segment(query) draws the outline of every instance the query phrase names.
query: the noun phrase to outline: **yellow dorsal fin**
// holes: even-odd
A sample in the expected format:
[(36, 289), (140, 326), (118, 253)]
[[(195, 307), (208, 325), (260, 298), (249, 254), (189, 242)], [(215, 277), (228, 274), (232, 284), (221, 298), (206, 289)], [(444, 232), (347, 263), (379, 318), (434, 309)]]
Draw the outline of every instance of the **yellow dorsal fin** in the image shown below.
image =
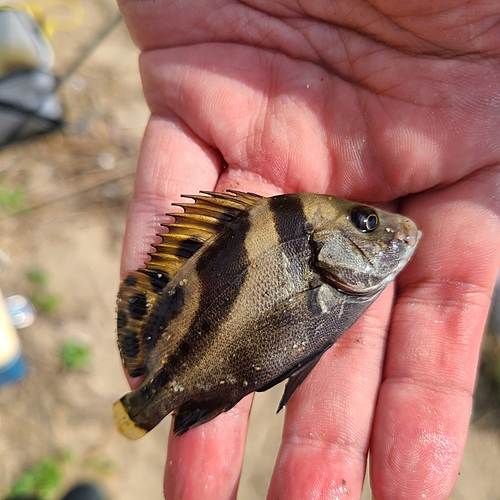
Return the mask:
[(176, 220), (172, 223), (163, 224), (169, 229), (167, 233), (158, 234), (162, 239), (161, 243), (153, 245), (157, 251), (151, 254), (151, 261), (146, 263), (146, 268), (153, 271), (165, 273), (169, 276), (173, 276), (184, 264), (203, 244), (220, 231), (224, 224), (232, 220), (262, 197), (251, 193), (244, 193), (236, 191), (228, 191), (232, 194), (201, 191), (202, 195), (182, 195), (183, 197), (193, 199), (196, 203), (177, 203), (172, 205), (182, 207), (185, 213), (173, 213), (167, 214)]

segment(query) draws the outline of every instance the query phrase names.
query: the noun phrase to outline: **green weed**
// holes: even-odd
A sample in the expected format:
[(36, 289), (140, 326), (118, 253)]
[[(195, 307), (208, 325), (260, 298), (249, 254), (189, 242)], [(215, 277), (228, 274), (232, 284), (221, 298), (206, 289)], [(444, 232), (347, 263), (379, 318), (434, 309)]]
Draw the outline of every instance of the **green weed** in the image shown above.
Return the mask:
[(63, 298), (58, 294), (51, 293), (48, 289), (48, 284), (50, 280), (50, 275), (44, 270), (37, 268), (30, 268), (26, 273), (26, 277), (33, 287), (33, 292), (28, 296), (36, 309), (41, 313), (48, 315), (54, 315), (60, 307)]
[(85, 369), (91, 362), (92, 358), (90, 348), (81, 342), (74, 340), (66, 340), (61, 347), (60, 354), (61, 363), (65, 369), (77, 371)]
[(46, 286), (49, 281), (49, 274), (45, 271), (38, 268), (30, 268), (26, 273), (27, 278), (33, 285), (40, 286)]
[(63, 464), (71, 458), (65, 455), (59, 458), (50, 457), (45, 458), (34, 464), (20, 475), (13, 485), (8, 496), (8, 500), (13, 500), (17, 498), (34, 497), (44, 500), (51, 500), (55, 491), (59, 486), (63, 477)]
[(49, 293), (43, 290), (40, 291), (36, 291), (31, 294), (30, 299), (37, 310), (42, 313), (50, 316), (55, 314), (60, 307), (62, 300), (61, 295)]
[(24, 190), (18, 188), (14, 188), (0, 187), (0, 209), (8, 212), (13, 210), (20, 209), (26, 202), (26, 194)]

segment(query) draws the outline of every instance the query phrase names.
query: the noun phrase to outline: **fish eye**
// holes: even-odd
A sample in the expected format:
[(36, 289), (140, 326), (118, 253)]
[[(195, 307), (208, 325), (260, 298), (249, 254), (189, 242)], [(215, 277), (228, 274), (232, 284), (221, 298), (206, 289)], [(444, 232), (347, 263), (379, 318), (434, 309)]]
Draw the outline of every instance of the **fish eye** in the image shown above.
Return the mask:
[(352, 208), (350, 216), (351, 221), (358, 230), (362, 232), (371, 232), (375, 230), (379, 227), (379, 218), (377, 212), (372, 208), (367, 206), (359, 205)]

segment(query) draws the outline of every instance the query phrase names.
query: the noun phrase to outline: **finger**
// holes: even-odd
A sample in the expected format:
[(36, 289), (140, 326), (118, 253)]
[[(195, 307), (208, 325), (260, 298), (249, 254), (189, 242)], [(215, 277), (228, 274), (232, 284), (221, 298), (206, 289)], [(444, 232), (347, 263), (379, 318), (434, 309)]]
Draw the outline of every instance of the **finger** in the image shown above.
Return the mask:
[(449, 497), (457, 476), (465, 442), (471, 408), (473, 388), (482, 332), (499, 263), (498, 252), (500, 241), (498, 168), (480, 172), (456, 185), (430, 193), (416, 196), (405, 204), (404, 211), (416, 221), (424, 234), (413, 262), (401, 276), (400, 289), (391, 324), (383, 383), (381, 387), (375, 415), (371, 455), (372, 489), (376, 500), (405, 498), (409, 500), (422, 498), (445, 499)]
[(344, 335), (325, 355), (287, 405), (282, 442), (271, 483), (268, 498), (305, 499), (321, 499), (360, 498), (373, 411), (375, 405), (385, 347), (385, 335), (389, 322), (389, 315), (392, 298), (392, 287), (388, 288), (349, 332)]
[(159, 225), (166, 220), (165, 213), (173, 211), (171, 203), (180, 201), (181, 195), (197, 193), (201, 189), (213, 189), (223, 167), (220, 155), (202, 141), (181, 121), (173, 116), (153, 116), (147, 126), (138, 162), (133, 196), (129, 210), (122, 254), (122, 276), (128, 271), (140, 268), (148, 257), (148, 253), (153, 251), (151, 244), (155, 242), (155, 236), (159, 229)]
[(237, 404), (233, 409), (198, 427), (191, 429), (186, 433), (178, 437), (170, 435), (164, 485), (164, 495), (167, 500), (198, 500), (204, 498), (222, 500), (231, 500), (236, 498), (244, 452), (249, 416), (253, 395), (249, 395)]
[[(196, 193), (201, 189), (213, 189), (223, 167), (219, 155), (201, 141), (181, 122), (174, 117), (153, 117), (148, 124), (141, 149), (137, 171), (133, 198), (128, 217), (122, 257), (122, 272), (140, 267), (148, 258), (147, 254), (153, 250), (151, 246), (159, 229), (159, 224), (165, 221), (165, 213), (171, 212), (171, 203), (179, 201), (181, 193)], [(208, 490), (214, 494), (208, 498), (231, 498), (231, 492), (236, 492), (241, 468), (246, 430), (251, 403), (250, 397), (235, 409), (204, 426), (193, 430), (180, 438), (171, 437), (165, 477), (165, 494), (167, 499), (178, 498), (203, 498)], [(132, 386), (136, 386), (140, 381), (130, 380)]]
[[(253, 395), (249, 395), (241, 401), (231, 410), (220, 415), (216, 418), (178, 437), (170, 436), (164, 487), (165, 498), (170, 499), (197, 500), (201, 498), (212, 498), (220, 500), (230, 500), (236, 498), (243, 458), (249, 416)], [(270, 195), (276, 194), (276, 187), (264, 182), (261, 176), (237, 169), (226, 168), (220, 177), (215, 189), (221, 191), (230, 188)]]
[[(124, 271), (138, 268), (146, 259), (159, 224), (165, 220), (164, 213), (169, 212), (171, 202), (179, 201), (179, 193), (195, 193), (202, 189), (241, 189), (266, 194), (275, 194), (276, 188), (263, 182), (260, 176), (250, 176), (244, 171), (227, 169), (218, 185), (217, 181), (223, 168), (221, 157), (176, 119), (153, 117), (148, 125), (141, 150), (133, 199), (129, 214), (122, 261)], [(178, 438), (171, 436), (168, 453), (164, 487), (165, 497), (169, 499), (180, 498), (186, 500), (204, 497), (221, 499), (232, 498), (236, 495), (241, 468), (250, 407), (252, 398), (248, 397), (232, 410)], [(131, 385), (138, 385), (136, 379)]]
[[(121, 259), (121, 273), (122, 277), (129, 271), (143, 267), (145, 262), (149, 259), (148, 254), (154, 251), (152, 244), (161, 240), (156, 235), (166, 218), (165, 214), (171, 211), (171, 203), (179, 200), (180, 193), (196, 192), (200, 189), (214, 186), (221, 168), (217, 156), (212, 149), (203, 144), (181, 121), (172, 116), (151, 118), (146, 129), (137, 167), (134, 190), (128, 214)], [(132, 378), (126, 373), (126, 377), (132, 389), (137, 388), (145, 377)], [(177, 167), (183, 165), (182, 169)]]

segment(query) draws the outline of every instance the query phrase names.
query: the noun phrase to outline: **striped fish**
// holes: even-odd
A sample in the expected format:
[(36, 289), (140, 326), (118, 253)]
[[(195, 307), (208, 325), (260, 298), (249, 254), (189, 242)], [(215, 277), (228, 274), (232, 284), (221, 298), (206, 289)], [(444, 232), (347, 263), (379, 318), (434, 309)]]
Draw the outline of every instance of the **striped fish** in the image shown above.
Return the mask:
[(254, 194), (231, 191), (227, 193), (204, 192), (190, 196), (196, 202), (178, 204), (185, 212), (172, 214), (176, 222), (170, 223), (145, 268), (130, 273), (121, 284), (118, 295), (117, 318), (118, 344), (125, 368), (132, 377), (145, 376), (144, 382), (115, 403), (113, 413), (117, 428), (130, 439), (137, 439), (153, 428), (169, 413), (174, 412), (174, 433), (178, 435), (227, 411), (246, 395), (254, 391), (263, 391), (288, 378), (278, 411), (284, 406), (324, 353), (361, 315), (405, 265), (415, 249), (420, 233), (410, 219), (354, 202), (312, 193), (290, 194), (266, 198)]

